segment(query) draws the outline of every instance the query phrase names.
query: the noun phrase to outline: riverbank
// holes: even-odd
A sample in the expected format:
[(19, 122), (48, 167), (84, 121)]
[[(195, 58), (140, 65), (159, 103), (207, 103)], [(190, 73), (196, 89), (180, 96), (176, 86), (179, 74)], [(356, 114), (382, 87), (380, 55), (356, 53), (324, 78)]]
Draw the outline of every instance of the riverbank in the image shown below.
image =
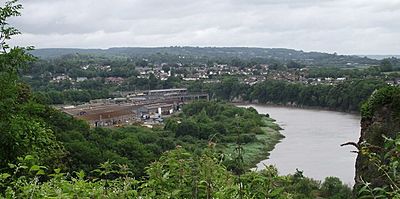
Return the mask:
[(338, 177), (345, 183), (350, 185), (354, 184), (355, 160), (356, 154), (349, 152), (354, 149), (350, 147), (340, 147), (341, 144), (351, 141), (356, 141), (359, 139), (360, 125), (360, 117), (356, 115), (341, 112), (305, 109), (279, 106), (260, 105), (252, 104), (251, 106), (261, 114), (268, 114), (273, 118), (277, 120), (279, 125), (285, 129), (280, 132), (286, 136), (281, 143), (277, 144), (267, 159), (260, 162), (257, 166), (257, 170), (262, 170), (265, 165), (275, 165), (281, 175), (294, 174), (296, 169), (304, 171), (304, 175), (317, 180), (323, 180), (329, 176), (334, 176)]
[(360, 115), (360, 111), (349, 111), (336, 109), (327, 107), (315, 106), (311, 106), (292, 104), (278, 104), (270, 102), (266, 103), (253, 102), (245, 101), (236, 101), (234, 102), (229, 102), (232, 104), (236, 106), (240, 106), (259, 105), (263, 106), (261, 105), (276, 107), (295, 108), (310, 110), (317, 110), (329, 111), (347, 113), (356, 115)]
[[(276, 123), (274, 119), (264, 116), (263, 115), (263, 120), (264, 124), (261, 128), (263, 133), (255, 135), (258, 141), (245, 144), (242, 145), (243, 149), (243, 159), (246, 170), (255, 167), (257, 163), (264, 159), (268, 159), (270, 153), (275, 147), (285, 136), (280, 133), (281, 127)], [(235, 157), (237, 144), (233, 143), (230, 143), (225, 146), (224, 150), (226, 154), (230, 155), (231, 157)]]

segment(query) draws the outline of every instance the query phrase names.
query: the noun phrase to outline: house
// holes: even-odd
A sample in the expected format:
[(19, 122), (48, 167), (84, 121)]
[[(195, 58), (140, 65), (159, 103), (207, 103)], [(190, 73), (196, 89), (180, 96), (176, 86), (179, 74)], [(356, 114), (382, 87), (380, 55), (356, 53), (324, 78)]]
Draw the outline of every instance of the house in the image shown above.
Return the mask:
[(87, 70), (90, 66), (91, 65), (87, 65), (79, 67), (84, 70)]
[(63, 74), (55, 77), (54, 76), (51, 82), (56, 82), (58, 83), (62, 81), (70, 81), (73, 79), (71, 78), (67, 75)]
[(89, 78), (85, 77), (77, 77), (76, 80), (76, 82), (82, 82), (87, 80)]
[(105, 79), (105, 83), (108, 84), (118, 84), (118, 85), (124, 82), (125, 79), (121, 77), (108, 77), (106, 78)]
[(110, 65), (107, 65), (103, 66), (96, 66), (95, 68), (96, 70), (107, 71), (111, 71), (112, 70)]
[(182, 79), (185, 81), (194, 81), (198, 80), (198, 78), (192, 77), (187, 77)]

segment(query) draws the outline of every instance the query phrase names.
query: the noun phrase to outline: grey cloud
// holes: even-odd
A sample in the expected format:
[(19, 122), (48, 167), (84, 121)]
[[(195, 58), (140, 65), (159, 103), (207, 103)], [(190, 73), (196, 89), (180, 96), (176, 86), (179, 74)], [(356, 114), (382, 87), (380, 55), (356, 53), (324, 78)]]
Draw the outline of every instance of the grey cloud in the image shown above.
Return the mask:
[(397, 23), (400, 19), (400, 2), (396, 0), (382, 0), (378, 1), (360, 0), (208, 0), (197, 1), (179, 0), (40, 0), (24, 0), (23, 16), (12, 20), (13, 24), (21, 30), (24, 34), (18, 37), (15, 43), (21, 45), (28, 45), (33, 44), (39, 48), (46, 47), (67, 47), (104, 48), (116, 46), (158, 46), (181, 45), (212, 46), (246, 46), (269, 47), (284, 47), (300, 49), (355, 54), (380, 54), (385, 53), (398, 54), (400, 27)]

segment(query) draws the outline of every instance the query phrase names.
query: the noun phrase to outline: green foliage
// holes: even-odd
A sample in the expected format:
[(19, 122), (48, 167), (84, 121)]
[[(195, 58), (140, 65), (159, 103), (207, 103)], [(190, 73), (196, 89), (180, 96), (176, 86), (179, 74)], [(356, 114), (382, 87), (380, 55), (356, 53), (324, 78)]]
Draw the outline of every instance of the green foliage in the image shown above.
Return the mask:
[(304, 68), (305, 66), (298, 63), (294, 61), (289, 61), (287, 64), (287, 68)]
[(234, 186), (233, 176), (231, 175), (215, 157), (204, 154), (199, 156), (190, 154), (190, 153), (182, 149), (177, 149), (166, 154), (157, 162), (152, 164), (147, 171), (149, 178), (147, 186), (143, 191), (149, 198), (213, 198), (222, 194), (225, 189)]
[(363, 143), (361, 147), (361, 153), (368, 157), (369, 162), (368, 163), (376, 169), (379, 173), (380, 178), (385, 182), (383, 186), (378, 186), (367, 181), (362, 179), (363, 186), (357, 190), (359, 198), (400, 198), (400, 174), (399, 176), (400, 168), (400, 160), (399, 156), (400, 152), (400, 136), (395, 139), (385, 137), (385, 142), (384, 146), (380, 151), (376, 151), (377, 147), (368, 143)]
[(228, 100), (228, 101), (233, 100), (234, 97), (239, 96), (240, 93), (241, 95), (242, 90), (244, 87), (244, 85), (239, 83), (238, 79), (237, 78), (227, 77), (229, 78), (224, 78), (221, 83), (215, 85), (215, 89), (214, 87), (213, 90), (217, 97), (221, 99)]
[[(258, 161), (268, 156), (268, 152), (272, 150), (279, 140), (282, 139), (282, 135), (278, 132), (281, 129), (272, 121), (263, 116), (258, 114), (254, 108), (240, 108), (233, 105), (219, 102), (197, 101), (183, 106), (183, 113), (167, 119), (164, 129), (171, 132), (175, 137), (177, 144), (181, 145), (191, 151), (195, 151), (206, 146), (215, 145), (220, 152), (227, 154), (224, 158), (224, 163), (230, 171), (234, 171), (247, 169)], [(238, 142), (242, 145), (244, 152), (244, 167), (240, 170), (234, 157), (236, 153), (235, 149)]]
[(279, 176), (275, 167), (269, 166), (261, 172), (248, 172), (239, 177), (226, 170), (219, 157), (211, 147), (198, 154), (191, 153), (181, 148), (163, 154), (159, 160), (149, 165), (146, 169), (147, 177), (140, 180), (131, 177), (129, 169), (123, 165), (116, 165), (112, 162), (106, 162), (94, 171), (100, 174), (100, 178), (88, 178), (87, 174), (82, 171), (63, 174), (59, 168), (51, 171), (37, 164), (31, 155), (24, 158), (19, 158), (19, 163), (11, 166), (13, 172), (0, 174), (0, 197), (14, 198), (143, 198), (239, 198), (239, 194), (244, 198), (275, 198), (279, 199), (296, 198), (300, 199), (309, 198), (352, 198), (348, 193), (348, 188), (335, 178), (329, 178), (321, 185), (316, 181), (306, 178), (299, 172), (293, 175)]
[(383, 59), (380, 64), (379, 67), (382, 72), (389, 72), (393, 70), (393, 65), (390, 59)]
[(101, 129), (100, 128), (91, 130), (85, 135), (74, 130), (65, 132), (60, 136), (61, 140), (69, 154), (68, 158), (69, 160), (68, 165), (71, 170), (79, 169), (83, 169), (87, 172), (91, 171), (99, 164), (108, 160), (113, 161), (118, 164), (125, 164), (132, 169), (132, 173), (136, 176), (142, 176), (145, 167), (151, 162), (160, 156), (162, 152), (170, 149), (175, 146), (174, 141), (169, 138), (162, 135), (162, 132), (157, 132), (141, 127), (131, 127), (117, 130)]
[(262, 118), (254, 109), (248, 109), (236, 107), (232, 105), (216, 102), (199, 101), (188, 104), (183, 107), (183, 114), (167, 121), (165, 129), (170, 130), (175, 132), (176, 137), (188, 135), (199, 139), (206, 140), (213, 138), (217, 141), (226, 142), (232, 142), (231, 136), (236, 136), (238, 131), (242, 133), (244, 142), (250, 142), (255, 141), (255, 135), (262, 133), (261, 127), (264, 125)]
[(327, 177), (321, 186), (321, 196), (325, 198), (336, 199), (343, 198), (351, 198), (352, 196), (352, 192), (350, 188), (346, 186), (341, 182), (339, 178), (335, 177)]
[(114, 180), (100, 179), (88, 179), (84, 171), (74, 172), (72, 174), (66, 173), (61, 173), (61, 169), (56, 169), (50, 174), (45, 174), (45, 167), (30, 163), (28, 161), (35, 161), (29, 156), (20, 159), (20, 163), (17, 165), (9, 165), (14, 171), (12, 175), (6, 173), (0, 174), (0, 189), (2, 190), (0, 197), (11, 198), (132, 198), (137, 196), (137, 191), (132, 189), (140, 182), (128, 176), (129, 172), (127, 174), (125, 167), (120, 166), (118, 170), (108, 170), (109, 166), (101, 166), (99, 170), (106, 167), (107, 174), (114, 173), (118, 175)]
[(330, 108), (332, 109), (346, 111), (359, 111), (362, 103), (378, 88), (384, 87), (383, 81), (371, 80), (356, 80), (354, 81), (348, 81), (335, 85), (310, 85), (296, 84), (280, 81), (267, 81), (252, 87), (250, 98), (252, 100), (257, 100), (262, 103), (266, 103), (270, 102), (278, 104), (290, 104), (302, 106), (313, 106)]
[(322, 77), (339, 78), (343, 77), (350, 78), (358, 78), (373, 77), (378, 76), (380, 75), (380, 71), (379, 69), (375, 67), (371, 67), (363, 69), (343, 69), (339, 67), (320, 67), (316, 68), (310, 68), (307, 77), (312, 78), (324, 78)]
[(56, 162), (62, 157), (64, 152), (62, 146), (56, 140), (53, 132), (41, 118), (35, 115), (41, 111), (41, 106), (33, 101), (31, 96), (30, 90), (28, 86), (19, 82), (18, 72), (29, 62), (35, 59), (26, 52), (32, 48), (11, 47), (6, 43), (11, 37), (20, 34), (18, 30), (8, 24), (7, 21), (10, 17), (21, 15), (19, 11), (23, 7), (15, 0), (4, 2), (4, 7), (0, 8), (0, 67), (0, 113), (1, 117), (0, 124), (0, 167), (4, 167), (9, 162), (16, 161), (18, 157), (28, 154), (35, 155), (42, 163)]
[(373, 93), (371, 97), (364, 103), (361, 110), (361, 114), (363, 118), (372, 118), (373, 114), (376, 110), (377, 108), (382, 107), (386, 105), (391, 105), (391, 110), (395, 111), (393, 116), (398, 117), (400, 116), (400, 112), (398, 108), (400, 104), (400, 88), (391, 86), (387, 86), (381, 89), (380, 89)]
[[(0, 32), (2, 33), (0, 37), (0, 52), (1, 50), (3, 55), (9, 53), (13, 54), (12, 50), (16, 50), (19, 48), (15, 48), (10, 51), (10, 46), (5, 42), (8, 40), (13, 36), (20, 34), (20, 32), (15, 28), (9, 25), (7, 21), (10, 17), (20, 16), (20, 12), (18, 11), (22, 9), (22, 4), (17, 4), (18, 0), (10, 0), (12, 1), (7, 1), (5, 2), (3, 7), (0, 8)], [(17, 68), (8, 65), (8, 67), (6, 64), (6, 67), (1, 69), (3, 69), (8, 68), (14, 70)], [(24, 59), (24, 56), (20, 57)]]
[[(8, 129), (19, 137), (28, 139), (22, 139), (17, 146), (5, 138), (2, 145), (3, 149), (4, 165), (11, 160), (28, 153), (43, 159), (43, 163), (50, 164), (53, 168), (58, 167), (68, 171), (83, 170), (90, 176), (96, 176), (98, 173), (89, 173), (98, 165), (107, 161), (112, 161), (118, 164), (124, 164), (131, 168), (132, 174), (138, 177), (145, 175), (144, 168), (151, 162), (157, 159), (163, 152), (171, 149), (178, 145), (182, 145), (194, 152), (216, 141), (219, 149), (224, 150), (225, 144), (240, 142), (244, 144), (266, 145), (258, 139), (257, 135), (266, 133), (260, 129), (264, 124), (261, 116), (253, 109), (249, 110), (222, 103), (210, 102), (197, 102), (185, 106), (183, 115), (168, 119), (165, 126), (165, 130), (159, 129), (151, 129), (135, 126), (117, 129), (90, 129), (86, 123), (54, 109), (34, 102), (30, 102), (24, 106), (24, 118), (14, 118)], [(260, 158), (263, 150), (254, 151)], [(244, 132), (238, 139), (237, 132)]]

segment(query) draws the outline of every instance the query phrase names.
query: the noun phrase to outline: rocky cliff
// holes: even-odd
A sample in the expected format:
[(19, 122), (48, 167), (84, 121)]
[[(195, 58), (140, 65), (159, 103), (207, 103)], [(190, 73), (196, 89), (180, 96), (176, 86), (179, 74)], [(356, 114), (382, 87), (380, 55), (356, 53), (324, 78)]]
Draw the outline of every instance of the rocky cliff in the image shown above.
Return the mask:
[[(365, 142), (372, 146), (375, 153), (381, 153), (384, 143), (384, 136), (391, 138), (395, 138), (400, 131), (400, 87), (385, 87), (385, 88), (375, 91), (366, 103), (362, 106), (361, 115), (362, 113), (361, 128), (361, 135), (357, 146), (362, 146)], [(372, 164), (365, 155), (359, 152), (356, 162), (355, 190), (357, 190), (361, 184), (361, 178), (368, 182), (372, 183), (372, 186), (381, 186), (387, 184), (387, 179), (379, 172), (377, 167)]]

